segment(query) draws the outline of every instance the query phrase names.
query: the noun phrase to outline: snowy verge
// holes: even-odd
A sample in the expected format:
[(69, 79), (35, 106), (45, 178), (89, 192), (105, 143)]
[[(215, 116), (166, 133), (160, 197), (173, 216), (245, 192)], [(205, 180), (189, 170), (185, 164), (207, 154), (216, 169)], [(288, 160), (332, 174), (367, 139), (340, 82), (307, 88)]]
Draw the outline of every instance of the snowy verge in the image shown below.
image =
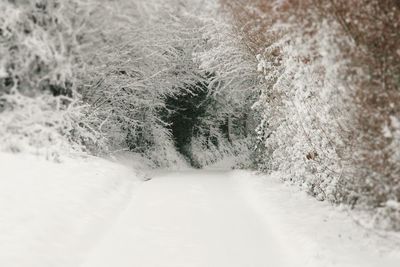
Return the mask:
[(239, 190), (255, 211), (260, 214), (268, 228), (274, 229), (277, 239), (282, 247), (286, 247), (287, 257), (297, 260), (296, 266), (309, 267), (339, 266), (344, 267), (378, 267), (382, 266), (389, 267), (398, 267), (400, 262), (400, 239), (398, 235), (388, 232), (383, 236), (361, 227), (352, 218), (352, 214), (339, 207), (335, 207), (325, 202), (319, 202), (293, 186), (282, 184), (279, 180), (279, 174), (269, 176), (257, 175), (247, 171), (233, 171), (232, 176), (237, 181)]
[(141, 174), (133, 168), (125, 166), (106, 160), (94, 157), (71, 159), (66, 159), (61, 163), (49, 162), (40, 157), (29, 155), (0, 153), (0, 266), (14, 267), (78, 266), (91, 246), (98, 240), (104, 231), (129, 201), (132, 189), (140, 183)]

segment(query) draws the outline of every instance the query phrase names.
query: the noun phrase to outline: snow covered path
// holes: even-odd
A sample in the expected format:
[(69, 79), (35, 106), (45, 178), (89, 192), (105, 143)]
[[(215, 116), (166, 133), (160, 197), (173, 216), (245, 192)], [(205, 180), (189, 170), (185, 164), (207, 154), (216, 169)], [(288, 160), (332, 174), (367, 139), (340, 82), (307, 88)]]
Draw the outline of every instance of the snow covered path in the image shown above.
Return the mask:
[(257, 176), (245, 171), (204, 171), (160, 172), (151, 180), (145, 183), (136, 190), (130, 203), (101, 241), (90, 253), (85, 267), (135, 266), (148, 267), (276, 267), (284, 266), (313, 267), (335, 266), (344, 267), (381, 267), (400, 266), (400, 248), (396, 244), (369, 234), (366, 230), (356, 225), (347, 214), (332, 207), (327, 203), (321, 203), (290, 186), (285, 186), (273, 178)]
[(285, 185), (279, 182), (279, 173), (269, 176), (258, 176), (248, 171), (191, 170), (176, 172), (159, 171), (152, 173), (153, 179), (146, 182), (139, 182), (144, 173), (137, 171), (146, 167), (130, 167), (95, 157), (67, 159), (62, 163), (52, 163), (34, 156), (0, 153), (0, 266), (11, 267), (70, 267), (74, 266), (95, 267), (131, 266), (146, 267), (278, 267), (282, 266), (295, 267), (400, 267), (400, 240), (395, 234), (385, 233), (383, 238), (366, 229), (359, 227), (348, 214), (326, 203), (319, 202), (293, 186)]
[(136, 193), (131, 203), (120, 217), (111, 230), (94, 250), (89, 260), (85, 266), (102, 267), (118, 266), (163, 267), (171, 266), (178, 267), (212, 266), (219, 267), (227, 266), (232, 267), (265, 267), (267, 262), (270, 267), (289, 266), (274, 235), (263, 223), (262, 219), (254, 212), (242, 198), (236, 183), (228, 177), (229, 172), (215, 171), (189, 171), (164, 173), (155, 176), (152, 180), (145, 183)]

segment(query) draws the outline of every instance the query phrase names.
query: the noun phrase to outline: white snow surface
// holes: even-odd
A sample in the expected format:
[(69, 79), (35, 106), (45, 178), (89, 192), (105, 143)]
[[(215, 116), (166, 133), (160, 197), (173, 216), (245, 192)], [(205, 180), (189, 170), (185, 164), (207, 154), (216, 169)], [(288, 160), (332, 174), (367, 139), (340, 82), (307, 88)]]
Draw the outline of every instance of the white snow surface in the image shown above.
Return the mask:
[(153, 178), (145, 182), (139, 182), (141, 175), (135, 169), (99, 158), (71, 159), (59, 164), (46, 161), (36, 157), (0, 153), (0, 266), (14, 267), (44, 267), (73, 266), (96, 267), (128, 266), (149, 267), (215, 267), (268, 267), (292, 266), (389, 267), (400, 266), (400, 246), (395, 239), (379, 236), (357, 225), (348, 214), (325, 203), (319, 202), (293, 187), (280, 183), (276, 177), (258, 176), (248, 171), (229, 171), (218, 165), (209, 170), (155, 171), (148, 174)]
[(118, 220), (112, 229), (94, 250), (85, 267), (92, 267), (115, 266), (170, 267), (186, 266), (197, 267), (216, 266), (220, 267), (227, 266), (264, 266), (268, 263), (274, 266), (284, 266), (286, 258), (275, 236), (254, 213), (240, 196), (240, 190), (229, 176), (229, 172), (217, 171), (187, 171), (185, 172), (163, 172), (158, 174), (151, 180), (145, 183), (136, 193), (131, 203)]
[(138, 172), (128, 167), (109, 161), (95, 157), (71, 159), (67, 159), (62, 163), (49, 162), (39, 157), (28, 155), (0, 153), (0, 267), (66, 267), (79, 266), (86, 256), (88, 250), (99, 239), (101, 235), (129, 200), (133, 188), (139, 183)]
[(400, 247), (393, 241), (369, 234), (367, 230), (360, 228), (347, 214), (332, 207), (328, 204), (319, 202), (303, 193), (282, 184), (278, 181), (264, 176), (257, 176), (247, 171), (225, 171), (217, 164), (213, 170), (174, 172), (158, 172), (136, 192), (131, 202), (99, 244), (94, 248), (84, 267), (128, 266), (155, 267), (183, 266), (200, 267), (261, 267), (300, 266), (381, 267), (398, 267), (400, 262)]

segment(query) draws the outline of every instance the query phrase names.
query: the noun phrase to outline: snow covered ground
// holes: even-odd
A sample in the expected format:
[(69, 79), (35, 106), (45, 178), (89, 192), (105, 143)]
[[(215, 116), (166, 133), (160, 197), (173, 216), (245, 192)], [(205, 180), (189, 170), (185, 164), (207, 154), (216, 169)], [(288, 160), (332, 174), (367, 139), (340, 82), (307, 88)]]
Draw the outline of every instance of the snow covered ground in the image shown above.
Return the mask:
[(115, 217), (125, 206), (129, 201), (132, 189), (139, 183), (138, 174), (133, 169), (105, 160), (93, 157), (73, 159), (67, 159), (62, 163), (53, 163), (38, 157), (18, 154), (0, 153), (0, 267), (48, 267), (79, 266), (86, 255), (87, 251), (99, 238)]
[(184, 172), (160, 172), (152, 180), (145, 183), (135, 195), (131, 203), (120, 217), (117, 222), (98, 246), (93, 250), (85, 267), (127, 266), (158, 267), (180, 266), (205, 267), (266, 266), (266, 262), (272, 266), (283, 266), (287, 259), (277, 241), (272, 229), (266, 228), (261, 220), (254, 213), (240, 196), (240, 190), (229, 176), (229, 172), (217, 171), (188, 171)]
[(328, 204), (318, 202), (306, 195), (282, 184), (275, 180), (269, 180), (244, 171), (223, 171), (218, 169), (212, 170), (156, 173), (154, 179), (147, 182), (137, 191), (130, 204), (101, 242), (93, 249), (84, 267), (129, 266), (154, 267), (200, 266), (231, 267), (300, 266), (381, 267), (398, 267), (400, 262), (400, 247), (394, 242), (372, 236), (358, 226), (344, 213), (333, 208)]
[(294, 186), (282, 184), (277, 177), (257, 176), (247, 171), (235, 171), (232, 175), (240, 188), (244, 198), (255, 212), (261, 216), (267, 228), (272, 229), (279, 240), (285, 247), (286, 257), (291, 257), (296, 262), (293, 266), (322, 267), (326, 266), (349, 267), (400, 267), (400, 237), (397, 233), (379, 232), (361, 227), (353, 217), (351, 213), (346, 212), (343, 208), (334, 207), (326, 202), (319, 202)]
[(355, 267), (398, 267), (400, 262), (400, 244), (393, 238), (383, 238), (360, 227), (344, 212), (325, 203), (318, 202), (292, 187), (282, 184), (272, 177), (258, 176), (246, 171), (227, 171), (218, 165), (209, 170), (161, 171), (152, 172), (153, 179), (145, 182), (139, 182), (140, 174), (132, 168), (98, 158), (71, 159), (59, 164), (46, 161), (36, 157), (0, 153), (0, 266), (14, 267), (57, 267), (62, 266), (109, 267), (114, 266), (163, 267), (174, 266), (197, 267), (238, 267), (293, 266), (322, 267), (326, 266)]

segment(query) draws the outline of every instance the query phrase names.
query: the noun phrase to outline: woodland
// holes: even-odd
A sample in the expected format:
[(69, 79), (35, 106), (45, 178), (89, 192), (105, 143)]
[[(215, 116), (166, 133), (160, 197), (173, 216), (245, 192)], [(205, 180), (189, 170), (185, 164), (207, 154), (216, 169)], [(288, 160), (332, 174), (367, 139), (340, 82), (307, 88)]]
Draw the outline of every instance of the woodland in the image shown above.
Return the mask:
[(110, 0), (0, 0), (0, 151), (34, 154), (55, 162), (63, 162), (64, 158), (92, 156), (110, 157), (122, 152), (134, 153), (151, 161), (153, 168), (174, 168), (186, 164), (197, 169), (225, 159), (233, 158), (235, 168), (253, 170), (279, 176), (282, 181), (299, 187), (318, 200), (367, 212), (377, 228), (400, 231), (400, 1), (394, 0)]

